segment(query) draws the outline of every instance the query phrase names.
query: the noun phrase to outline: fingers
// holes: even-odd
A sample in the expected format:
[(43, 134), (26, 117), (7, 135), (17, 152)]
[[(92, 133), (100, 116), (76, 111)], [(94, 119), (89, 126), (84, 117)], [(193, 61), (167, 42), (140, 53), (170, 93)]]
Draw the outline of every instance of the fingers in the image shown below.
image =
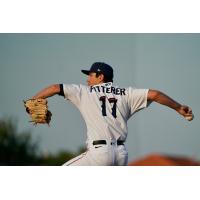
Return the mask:
[(188, 112), (184, 114), (185, 119), (189, 120), (187, 121), (192, 121), (194, 118), (194, 116), (191, 109), (189, 108)]
[(184, 116), (186, 120), (187, 119), (188, 121), (192, 121), (194, 119), (194, 115), (193, 114), (189, 114)]
[(191, 114), (192, 114), (192, 110), (193, 109), (189, 108), (188, 113)]
[(192, 114), (192, 109), (189, 107), (184, 105), (183, 104), (182, 109), (185, 113), (186, 114)]
[(194, 118), (194, 116), (191, 108), (187, 106), (183, 105), (181, 109), (180, 115), (181, 114), (182, 114), (184, 118), (188, 120), (188, 121), (192, 121)]

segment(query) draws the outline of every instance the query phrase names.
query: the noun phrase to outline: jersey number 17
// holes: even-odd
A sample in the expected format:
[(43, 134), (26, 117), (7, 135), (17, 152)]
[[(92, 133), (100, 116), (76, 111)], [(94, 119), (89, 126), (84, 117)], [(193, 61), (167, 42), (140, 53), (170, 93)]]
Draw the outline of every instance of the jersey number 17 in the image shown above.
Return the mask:
[[(117, 118), (116, 112), (117, 104), (117, 99), (113, 98), (108, 98), (109, 103), (113, 103), (112, 112), (113, 117), (116, 118)], [(102, 107), (101, 105), (102, 109), (102, 114), (103, 116), (107, 116), (106, 109), (106, 96), (102, 96), (98, 99), (102, 102)]]

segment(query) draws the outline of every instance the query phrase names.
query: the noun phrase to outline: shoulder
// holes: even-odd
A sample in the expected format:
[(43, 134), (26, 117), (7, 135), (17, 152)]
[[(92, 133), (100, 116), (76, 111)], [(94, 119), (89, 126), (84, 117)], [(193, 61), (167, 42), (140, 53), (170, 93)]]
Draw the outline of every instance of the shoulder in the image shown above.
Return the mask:
[(128, 96), (133, 97), (138, 97), (145, 96), (146, 97), (148, 93), (149, 89), (143, 88), (128, 87), (126, 90)]
[(128, 87), (125, 89), (129, 92), (138, 92), (148, 90), (150, 89), (145, 88), (141, 88), (131, 87), (132, 86)]
[(71, 90), (78, 91), (89, 90), (89, 87), (85, 85), (79, 84), (63, 84), (64, 91), (65, 90)]
[(137, 88), (129, 86), (130, 87), (126, 87), (125, 90), (127, 95), (134, 93), (137, 89)]
[(88, 86), (80, 84), (72, 84), (74, 83), (71, 84), (63, 83), (63, 86), (67, 87), (80, 88), (88, 88)]

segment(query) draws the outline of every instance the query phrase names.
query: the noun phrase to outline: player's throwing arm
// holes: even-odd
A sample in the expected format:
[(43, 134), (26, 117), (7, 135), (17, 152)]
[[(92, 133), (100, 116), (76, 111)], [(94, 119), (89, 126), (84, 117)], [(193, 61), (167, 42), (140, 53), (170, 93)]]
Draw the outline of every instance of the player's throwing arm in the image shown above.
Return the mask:
[(155, 90), (149, 90), (148, 95), (148, 99), (149, 101), (153, 101), (169, 107), (175, 110), (186, 119), (189, 121), (193, 120), (194, 116), (191, 108), (185, 105), (182, 105), (175, 101), (171, 98), (165, 94), (159, 91)]

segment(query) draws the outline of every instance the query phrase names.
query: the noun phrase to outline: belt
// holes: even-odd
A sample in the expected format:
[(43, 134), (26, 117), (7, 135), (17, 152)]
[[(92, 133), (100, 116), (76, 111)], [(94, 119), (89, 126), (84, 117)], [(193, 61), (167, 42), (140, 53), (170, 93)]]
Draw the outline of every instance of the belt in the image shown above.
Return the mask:
[[(106, 145), (107, 144), (106, 140), (95, 140), (95, 142), (94, 140), (92, 144), (95, 145), (105, 144)], [(117, 145), (124, 145), (124, 141), (117, 140)], [(109, 144), (113, 145), (115, 143), (112, 142)]]

